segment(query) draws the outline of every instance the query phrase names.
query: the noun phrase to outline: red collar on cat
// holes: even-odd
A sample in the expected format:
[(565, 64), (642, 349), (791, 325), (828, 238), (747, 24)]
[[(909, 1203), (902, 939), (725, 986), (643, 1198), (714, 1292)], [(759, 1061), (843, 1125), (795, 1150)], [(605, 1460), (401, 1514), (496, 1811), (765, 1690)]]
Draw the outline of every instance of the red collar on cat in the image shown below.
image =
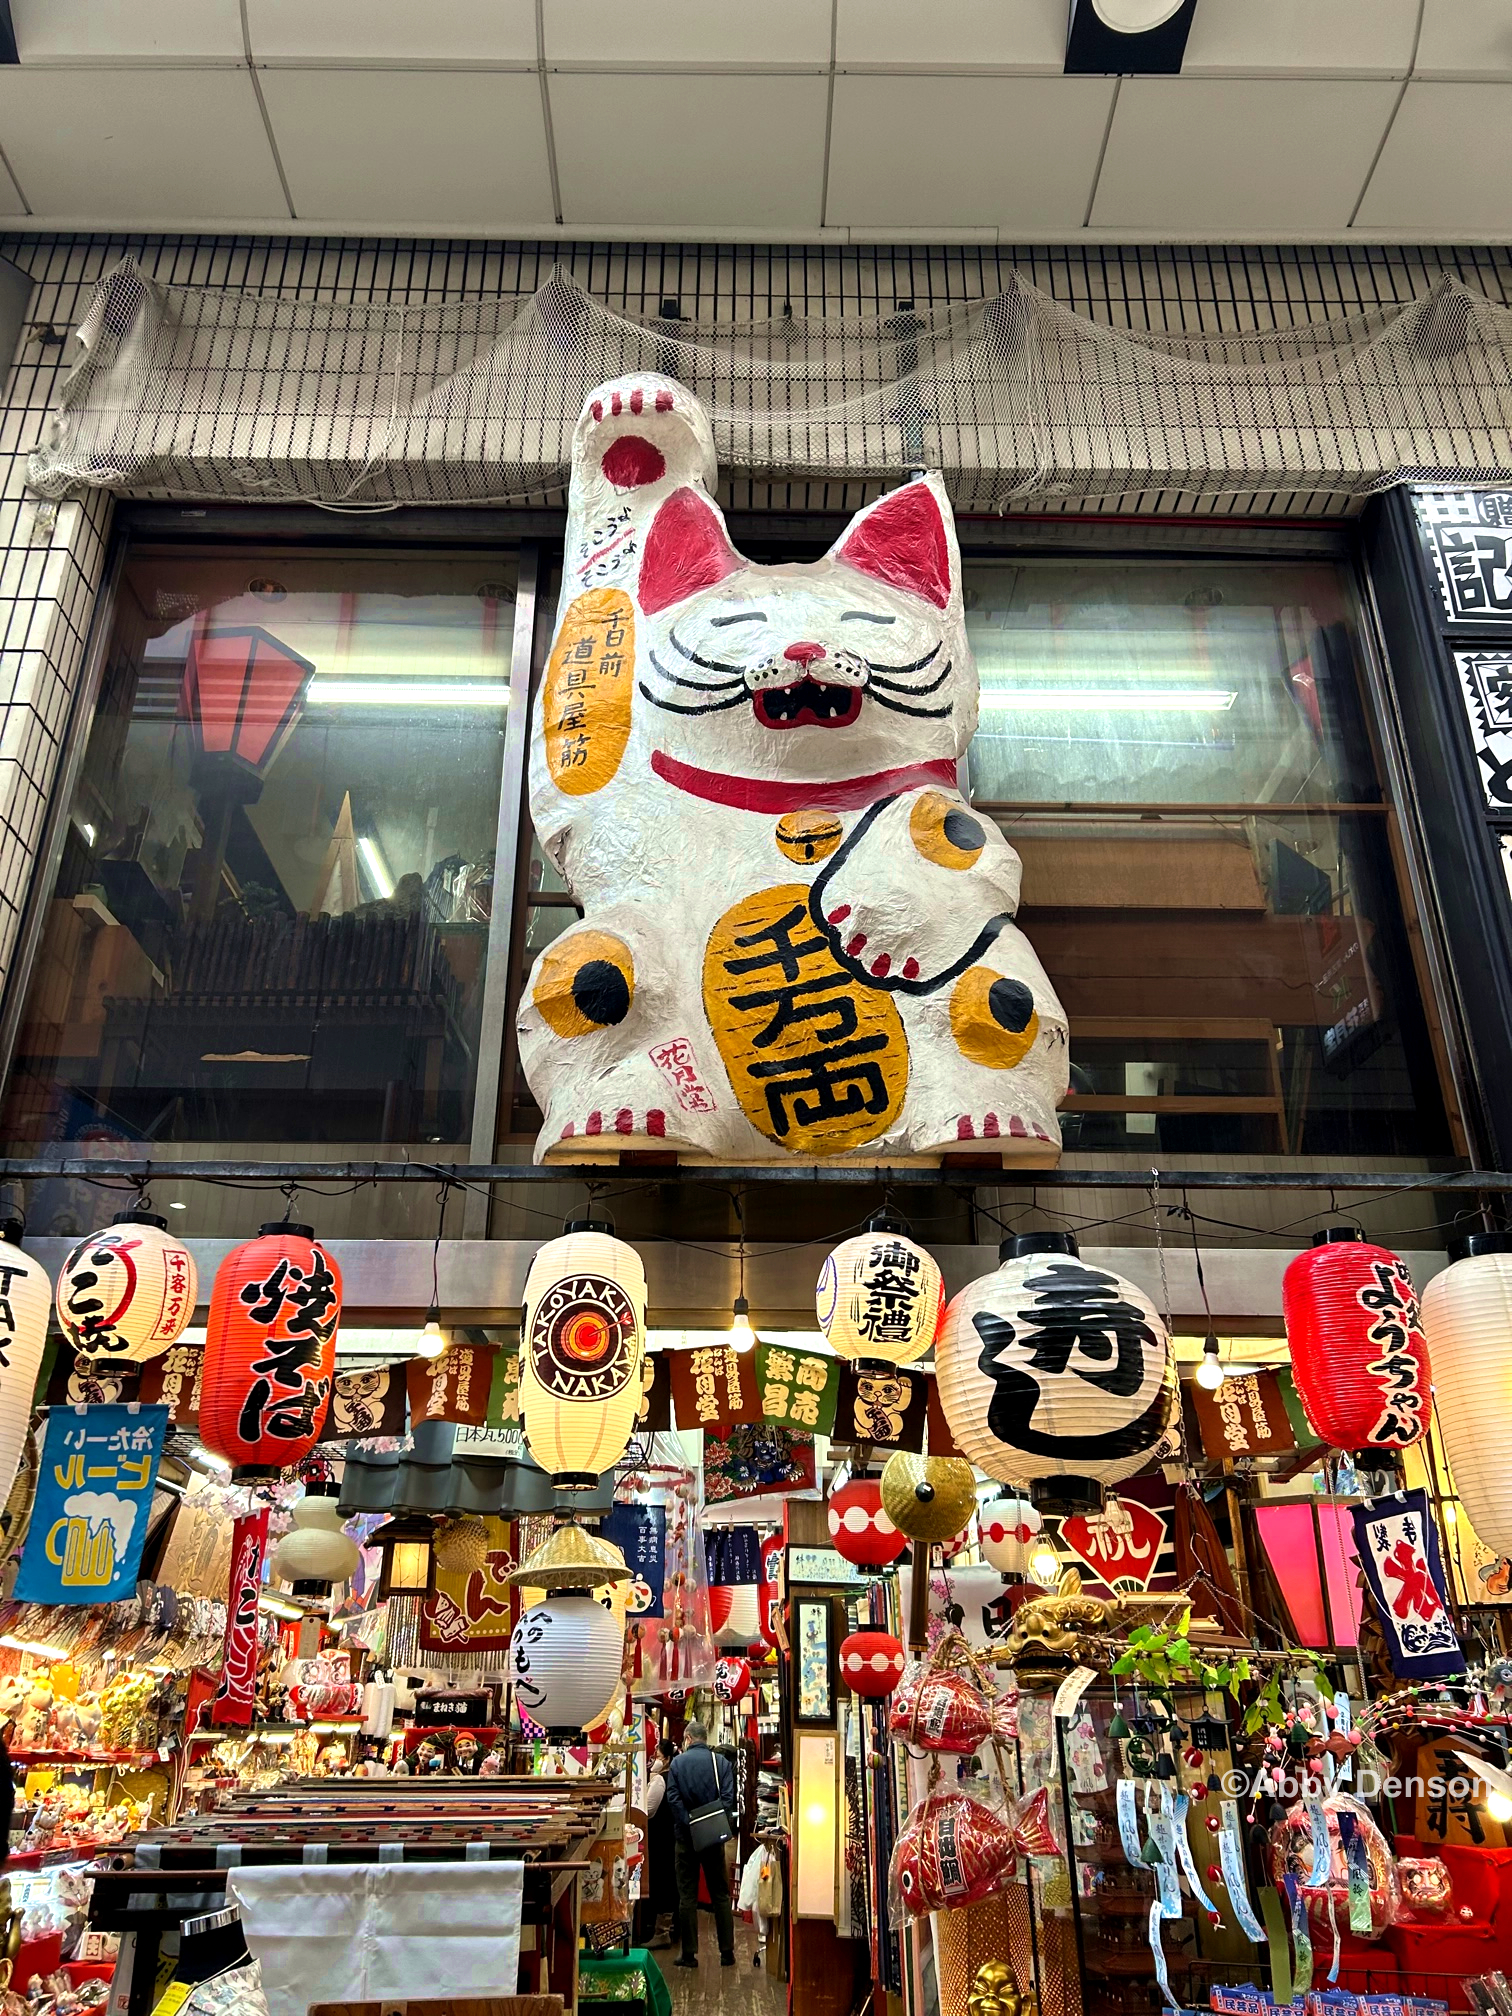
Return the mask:
[(667, 783), (698, 798), (750, 812), (777, 814), (817, 807), (837, 811), (866, 807), (885, 797), (930, 784), (957, 788), (957, 766), (953, 759), (939, 759), (854, 778), (821, 782), (797, 782), (729, 776), (700, 769), (658, 751), (652, 751), (651, 768)]

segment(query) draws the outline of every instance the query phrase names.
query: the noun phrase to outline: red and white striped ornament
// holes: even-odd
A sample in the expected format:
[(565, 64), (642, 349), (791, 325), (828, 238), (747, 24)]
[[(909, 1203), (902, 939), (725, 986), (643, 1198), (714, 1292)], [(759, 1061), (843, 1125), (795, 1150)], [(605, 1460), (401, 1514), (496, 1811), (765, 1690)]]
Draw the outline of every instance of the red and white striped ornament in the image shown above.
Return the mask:
[(1030, 1545), (1043, 1529), (1043, 1517), (1028, 1500), (1016, 1497), (1001, 1497), (983, 1506), (979, 1514), (979, 1525), (983, 1555), (988, 1564), (1002, 1573), (1026, 1573)]
[(856, 1477), (831, 1496), (827, 1510), (827, 1522), (833, 1543), (842, 1557), (854, 1565), (881, 1568), (895, 1561), (905, 1548), (908, 1540), (883, 1509), (880, 1480)]
[(905, 1663), (903, 1649), (898, 1639), (890, 1633), (873, 1628), (849, 1634), (839, 1648), (839, 1669), (841, 1677), (853, 1693), (866, 1697), (880, 1697), (891, 1693), (902, 1676)]

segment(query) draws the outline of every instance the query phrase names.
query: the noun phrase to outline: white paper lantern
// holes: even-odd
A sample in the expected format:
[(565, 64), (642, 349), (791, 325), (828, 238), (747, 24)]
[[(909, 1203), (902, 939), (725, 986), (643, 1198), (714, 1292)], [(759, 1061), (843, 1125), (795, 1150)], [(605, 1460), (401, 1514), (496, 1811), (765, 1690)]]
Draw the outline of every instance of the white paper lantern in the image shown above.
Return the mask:
[(825, 1260), (816, 1289), (816, 1313), (820, 1329), (838, 1356), (853, 1360), (871, 1360), (900, 1366), (917, 1359), (935, 1342), (944, 1301), (943, 1279), (934, 1258), (908, 1238), (901, 1221), (880, 1215), (872, 1219), (863, 1233), (842, 1243)]
[(583, 1733), (605, 1717), (620, 1683), (624, 1637), (623, 1626), (609, 1610), (589, 1595), (569, 1593), (549, 1596), (522, 1615), (511, 1636), (510, 1669), (516, 1702), (524, 1715), (551, 1732)]
[(716, 1645), (725, 1648), (745, 1648), (760, 1638), (760, 1612), (758, 1587), (754, 1585), (713, 1586), (710, 1590), (711, 1621)]
[(1176, 1373), (1168, 1335), (1155, 1306), (1131, 1282), (1081, 1261), (1071, 1235), (1033, 1234), (1003, 1243), (999, 1270), (969, 1285), (949, 1305), (935, 1354), (939, 1397), (956, 1444), (976, 1467), (1004, 1484), (1069, 1476), (1116, 1484), (1143, 1469), (1174, 1417), (1177, 1404)]
[(9, 1495), (30, 1427), (33, 1394), (44, 1352), (53, 1288), (44, 1267), (21, 1249), (22, 1226), (18, 1219), (0, 1221), (0, 1506)]
[(1452, 1264), (1429, 1281), (1421, 1299), (1421, 1317), (1433, 1368), (1435, 1406), (1454, 1485), (1478, 1539), (1499, 1555), (1512, 1553), (1512, 1471), (1501, 1439), (1512, 1405), (1512, 1233), (1480, 1233), (1450, 1245)]
[(168, 1233), (165, 1220), (147, 1211), (118, 1212), (109, 1227), (77, 1243), (65, 1260), (57, 1281), (56, 1312), (64, 1334), (77, 1353), (132, 1362), (151, 1360), (175, 1343), (192, 1320), (198, 1293), (197, 1269), (188, 1247)]
[(646, 1298), (645, 1273), (639, 1256), (600, 1222), (581, 1221), (537, 1251), (528, 1274), (523, 1298), (519, 1400), (524, 1437), (532, 1456), (560, 1490), (588, 1490), (624, 1456), (640, 1404)]
[(1001, 1497), (983, 1506), (978, 1514), (982, 1550), (986, 1563), (1001, 1573), (1026, 1573), (1031, 1546), (1044, 1527), (1042, 1516), (1028, 1500), (1017, 1497)]
[(343, 1529), (336, 1497), (309, 1491), (293, 1510), (294, 1528), (278, 1543), (271, 1566), (276, 1577), (291, 1582), (311, 1581), (330, 1584), (349, 1581), (360, 1561), (360, 1548)]

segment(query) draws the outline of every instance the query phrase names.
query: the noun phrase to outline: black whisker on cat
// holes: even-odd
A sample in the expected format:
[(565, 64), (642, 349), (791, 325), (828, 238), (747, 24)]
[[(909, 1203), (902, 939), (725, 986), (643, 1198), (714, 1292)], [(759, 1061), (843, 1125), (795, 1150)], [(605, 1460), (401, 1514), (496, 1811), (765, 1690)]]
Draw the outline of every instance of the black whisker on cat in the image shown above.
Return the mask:
[(868, 689), (870, 697), (876, 704), (891, 711), (921, 719), (944, 719), (953, 712), (949, 705), (937, 708), (926, 708), (912, 707), (873, 688)]
[(648, 653), (651, 663), (661, 678), (674, 685), (699, 692), (715, 692), (730, 687), (744, 684), (744, 675), (736, 672), (733, 677), (705, 682), (688, 680), (670, 672), (660, 661), (654, 650)]
[(948, 660), (946, 665), (932, 681), (917, 685), (910, 685), (883, 677), (873, 669), (869, 683), (872, 689), (881, 688), (887, 690), (907, 693), (913, 697), (924, 697), (939, 690), (952, 673), (952, 663)]
[(740, 689), (724, 698), (712, 701), (705, 706), (682, 706), (659, 697), (642, 681), (638, 681), (638, 690), (645, 699), (662, 711), (685, 716), (699, 716), (727, 710), (747, 703), (749, 697), (742, 682)]
[(926, 668), (935, 660), (943, 646), (943, 639), (923, 656), (910, 664), (897, 665), (881, 661), (865, 661), (873, 673), (882, 673), (898, 675), (908, 675)]
[(742, 673), (743, 669), (740, 665), (726, 661), (714, 661), (703, 657), (684, 644), (677, 636), (674, 627), (668, 634), (673, 647), (688, 661), (705, 669), (726, 673)]

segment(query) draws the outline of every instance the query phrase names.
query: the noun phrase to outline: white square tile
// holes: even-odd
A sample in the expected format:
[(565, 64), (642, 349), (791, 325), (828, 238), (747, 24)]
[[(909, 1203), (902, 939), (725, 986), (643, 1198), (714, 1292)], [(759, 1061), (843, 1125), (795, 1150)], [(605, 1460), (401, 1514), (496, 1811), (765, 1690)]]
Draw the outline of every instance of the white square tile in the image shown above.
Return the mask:
[(601, 65), (611, 62), (661, 67), (695, 63), (740, 64), (829, 65), (831, 40), (832, 0), (697, 0), (659, 0), (655, 7), (632, 9), (615, 0), (544, 0), (544, 35), (546, 60)]
[(1090, 219), (1094, 228), (1155, 230), (1190, 236), (1240, 237), (1253, 233), (1294, 235), (1301, 239), (1346, 228), (1400, 90), (1391, 82), (1137, 78), (1123, 81)]
[(1414, 76), (1421, 78), (1455, 78), (1474, 81), (1512, 78), (1512, 7), (1507, 0), (1425, 0)]
[(298, 217), (314, 222), (370, 222), (380, 226), (550, 225), (553, 213), (539, 80), (534, 73), (488, 71), (460, 72), (267, 68), (259, 73), (271, 122)]
[(422, 6), (397, 5), (395, 0), (247, 0), (248, 33), (255, 61), (287, 59), (318, 61), (534, 61), (537, 54), (534, 0), (426, 0)]
[(1096, 78), (847, 76), (836, 77), (826, 223), (853, 227), (968, 228), (997, 226), (1029, 235), (1082, 229), (1114, 88), (1111, 80)]
[(827, 83), (822, 76), (615, 74), (555, 73), (550, 77), (553, 131), (565, 223), (586, 227), (598, 224), (688, 229), (709, 226), (806, 230), (820, 224)]
[(1512, 83), (1413, 82), (1406, 91), (1355, 221), (1361, 229), (1424, 233), (1429, 239), (1450, 240), (1467, 232), (1505, 235), (1508, 223), (1507, 187), (1499, 175), (1487, 172), (1488, 157), (1501, 151), (1494, 137), (1512, 132)]
[(242, 61), (244, 49), (238, 0), (11, 0), (11, 15), (22, 65), (43, 61), (95, 61), (108, 57), (146, 58), (165, 63), (192, 59)]
[(248, 73), (224, 69), (34, 69), (0, 67), (0, 139), (21, 189), (36, 215), (94, 221), (193, 223), (198, 220), (285, 217), (286, 207)]
[(943, 65), (999, 67), (1052, 74), (1063, 72), (1069, 12), (1066, 0), (937, 0), (925, 7), (916, 0), (837, 0), (836, 59), (840, 65), (882, 65), (927, 68)]
[(1420, 0), (1261, 0), (1198, 0), (1181, 70), (1185, 78), (1216, 72), (1231, 74), (1340, 74), (1364, 77), (1405, 75), (1411, 63)]

